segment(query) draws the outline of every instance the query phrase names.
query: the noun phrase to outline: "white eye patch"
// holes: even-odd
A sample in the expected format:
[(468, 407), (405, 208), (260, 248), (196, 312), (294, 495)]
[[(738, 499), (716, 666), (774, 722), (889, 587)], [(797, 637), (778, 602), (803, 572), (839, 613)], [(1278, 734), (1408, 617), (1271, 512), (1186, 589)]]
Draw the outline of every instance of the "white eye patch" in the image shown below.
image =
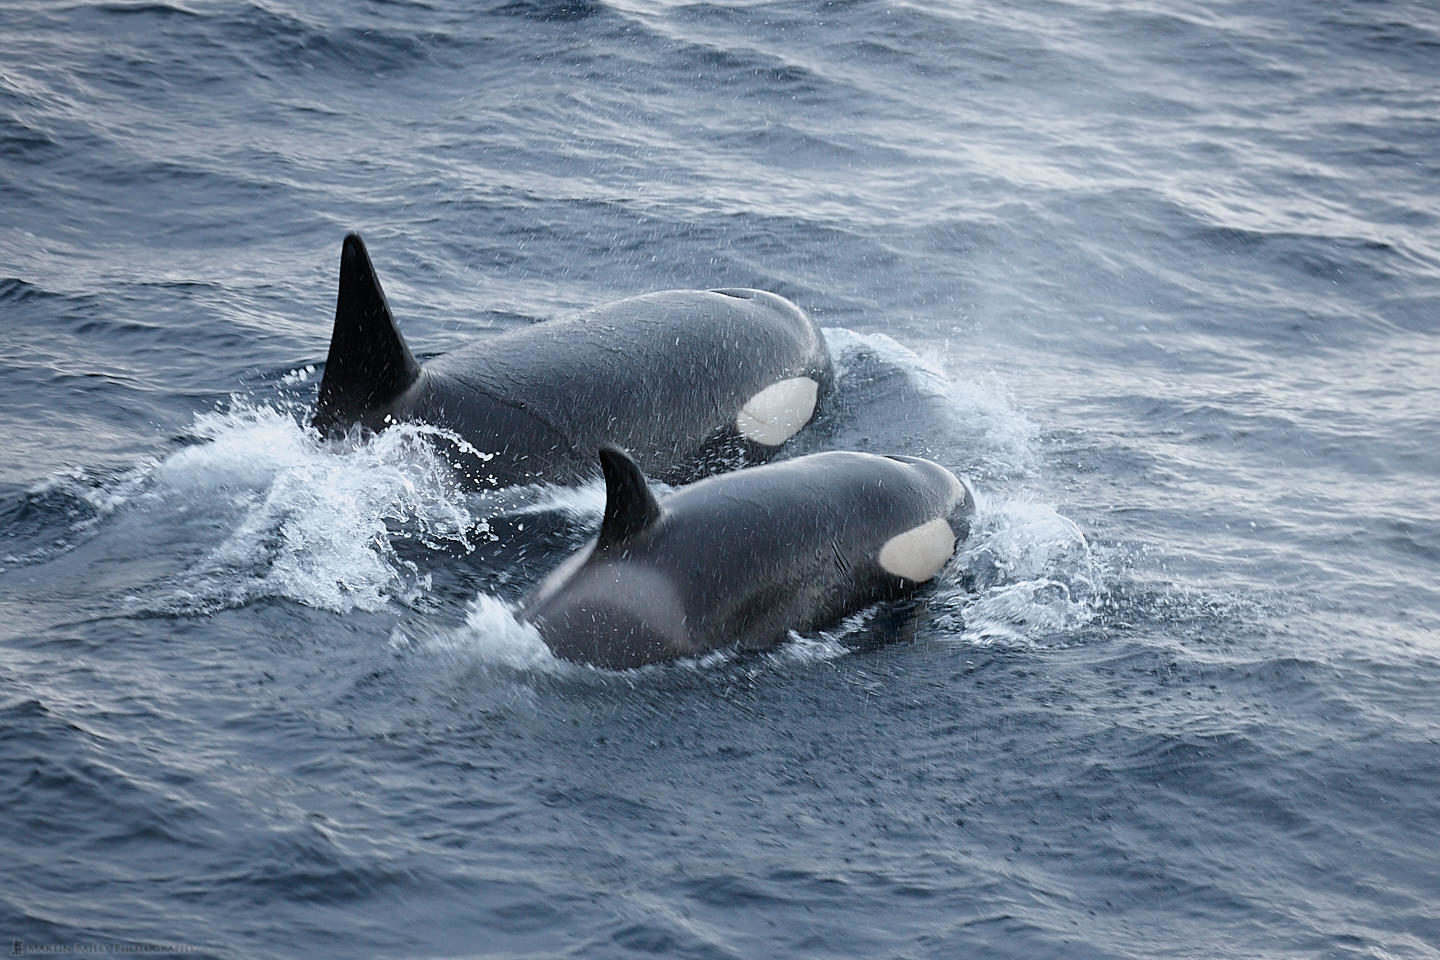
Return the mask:
[(796, 434), (810, 419), (814, 413), (818, 397), (818, 383), (809, 377), (797, 377), (779, 381), (761, 390), (742, 407), (736, 418), (736, 430), (745, 438), (766, 446), (778, 446)]
[(883, 545), (878, 557), (879, 565), (888, 573), (919, 583), (929, 580), (945, 566), (954, 551), (956, 541), (954, 533), (945, 518), (938, 518), (894, 536)]

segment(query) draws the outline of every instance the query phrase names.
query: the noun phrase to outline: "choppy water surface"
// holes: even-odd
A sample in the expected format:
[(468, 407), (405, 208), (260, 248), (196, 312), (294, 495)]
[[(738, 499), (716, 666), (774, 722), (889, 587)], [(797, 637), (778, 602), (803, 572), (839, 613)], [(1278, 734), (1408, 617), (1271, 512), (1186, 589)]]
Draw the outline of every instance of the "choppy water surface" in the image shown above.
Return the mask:
[[(22, 2), (0, 4), (0, 612), (0, 935), (27, 945), (171, 944), (209, 956), (1427, 957), (1440, 955), (1440, 324), (1440, 21), (1429, 3), (788, 3)], [(509, 605), (599, 523), (598, 487), (465, 494), (413, 426), (363, 445), (321, 441), (303, 427), (327, 344), (340, 239), (362, 229), (408, 338), (426, 355), (603, 299), (668, 287), (759, 286), (794, 298), (824, 324), (841, 371), (834, 400), (794, 452), (841, 447), (931, 456), (973, 479), (980, 504), (975, 532), (936, 588), (905, 608), (878, 608), (769, 652), (609, 674), (556, 662)]]

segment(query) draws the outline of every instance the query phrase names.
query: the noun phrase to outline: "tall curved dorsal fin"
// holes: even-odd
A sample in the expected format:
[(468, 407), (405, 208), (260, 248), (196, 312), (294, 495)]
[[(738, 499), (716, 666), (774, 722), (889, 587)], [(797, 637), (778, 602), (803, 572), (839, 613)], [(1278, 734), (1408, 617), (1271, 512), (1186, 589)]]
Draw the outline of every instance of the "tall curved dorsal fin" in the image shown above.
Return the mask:
[(661, 517), (662, 509), (651, 491), (643, 473), (635, 462), (620, 448), (608, 445), (600, 448), (598, 455), (606, 484), (606, 502), (596, 549), (602, 550), (622, 544), (656, 522)]
[(336, 310), (332, 338), (312, 424), (321, 430), (344, 429), (364, 418), (366, 414), (396, 397), (414, 383), (421, 370), (397, 328), (362, 238), (356, 232), (346, 235), (342, 249)]

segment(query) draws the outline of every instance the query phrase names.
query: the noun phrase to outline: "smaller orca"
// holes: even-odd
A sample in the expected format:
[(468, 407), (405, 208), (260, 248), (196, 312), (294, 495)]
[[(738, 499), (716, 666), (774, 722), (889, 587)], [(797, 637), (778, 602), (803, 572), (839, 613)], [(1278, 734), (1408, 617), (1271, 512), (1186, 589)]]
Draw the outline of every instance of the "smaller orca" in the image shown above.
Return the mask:
[(482, 456), (455, 456), (465, 478), (475, 485), (506, 485), (541, 481), (567, 483), (593, 476), (593, 451), (604, 443), (623, 445), (655, 476), (676, 484), (736, 463), (763, 462), (812, 419), (833, 381), (831, 362), (820, 328), (799, 307), (777, 294), (747, 289), (660, 291), (604, 305), (574, 316), (510, 329), (420, 365), (400, 334), (362, 239), (352, 232), (343, 243), (333, 334), (311, 424), (324, 434), (342, 433), (357, 425), (373, 432), (400, 421), (418, 421), (445, 428)]
[(819, 453), (705, 479), (657, 500), (637, 464), (618, 448), (605, 446), (598, 454), (608, 494), (599, 535), (558, 567), (522, 602), (519, 620), (533, 623), (555, 656), (615, 670), (701, 654), (720, 648), (763, 649), (781, 642), (790, 630), (803, 632), (826, 626), (875, 602), (899, 598), (936, 576), (968, 533), (975, 502), (966, 484), (944, 467), (925, 459), (851, 452)]

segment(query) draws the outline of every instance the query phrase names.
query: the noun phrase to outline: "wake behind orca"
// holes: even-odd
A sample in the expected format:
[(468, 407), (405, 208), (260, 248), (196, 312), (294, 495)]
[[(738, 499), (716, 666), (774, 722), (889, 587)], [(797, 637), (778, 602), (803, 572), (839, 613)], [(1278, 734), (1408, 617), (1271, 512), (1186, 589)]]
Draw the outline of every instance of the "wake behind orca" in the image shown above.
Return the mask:
[(594, 450), (608, 443), (629, 449), (644, 469), (665, 482), (681, 483), (726, 467), (765, 460), (812, 419), (834, 379), (829, 354), (817, 325), (797, 306), (776, 294), (751, 289), (671, 290), (625, 299), (574, 316), (521, 326), (419, 365), (398, 329), (362, 239), (352, 232), (343, 243), (334, 329), (312, 422), (323, 434), (341, 433), (356, 425), (373, 432), (399, 421), (420, 421), (451, 431), (472, 449), (455, 457), (464, 477), (477, 485), (578, 481), (594, 474)]
[(617, 670), (726, 648), (759, 649), (776, 645), (792, 630), (803, 632), (828, 625), (877, 601), (900, 598), (936, 576), (968, 533), (975, 502), (967, 486), (945, 467), (925, 459), (851, 452), (819, 453), (704, 479), (656, 501), (637, 465), (618, 448), (604, 448), (599, 454), (608, 492), (600, 534), (552, 572), (522, 603), (519, 619), (533, 623), (552, 652), (562, 658)]

